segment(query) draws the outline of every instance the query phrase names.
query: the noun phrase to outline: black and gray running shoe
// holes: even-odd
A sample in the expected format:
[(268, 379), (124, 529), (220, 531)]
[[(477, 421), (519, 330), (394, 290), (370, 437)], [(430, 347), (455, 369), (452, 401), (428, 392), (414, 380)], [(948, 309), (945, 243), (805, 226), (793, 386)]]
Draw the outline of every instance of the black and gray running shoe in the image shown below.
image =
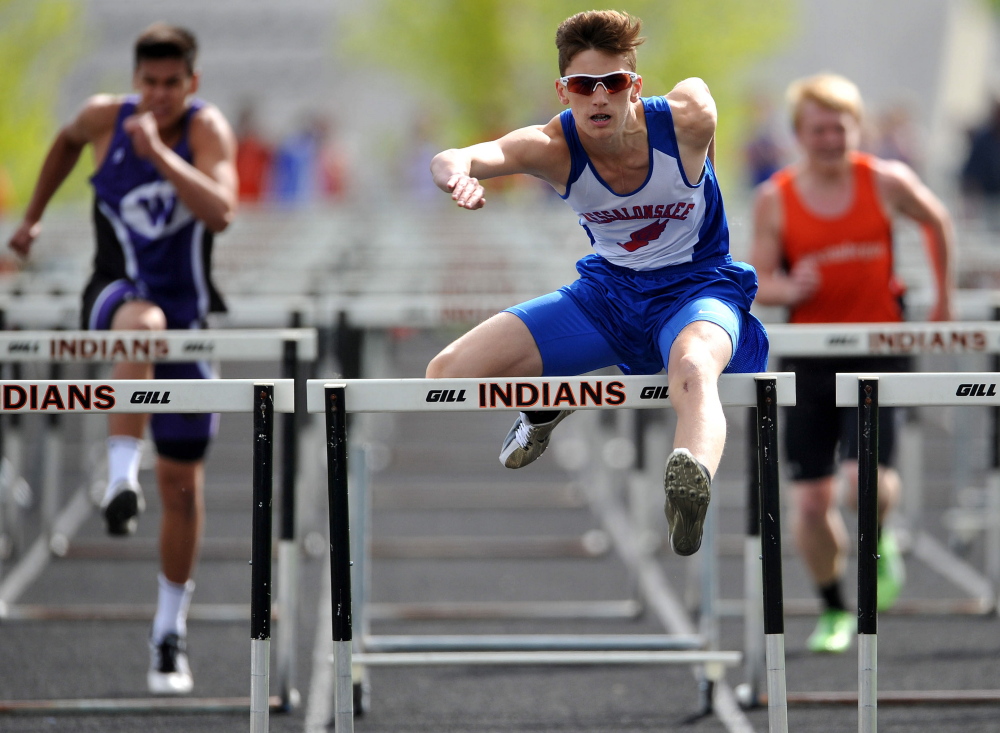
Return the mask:
[(666, 498), (664, 511), (668, 522), (669, 534), (669, 541), (675, 553), (685, 556), (695, 553), (701, 545), (705, 519), (711, 495), (711, 480), (708, 472), (702, 464), (695, 459), (687, 449), (680, 448), (673, 451), (666, 463), (664, 483)]
[(525, 413), (521, 413), (505, 438), (499, 458), (500, 462), (507, 468), (516, 469), (527, 465), (537, 459), (547, 448), (551, 433), (558, 423), (570, 415), (573, 411), (560, 411), (552, 419), (540, 424), (531, 423)]

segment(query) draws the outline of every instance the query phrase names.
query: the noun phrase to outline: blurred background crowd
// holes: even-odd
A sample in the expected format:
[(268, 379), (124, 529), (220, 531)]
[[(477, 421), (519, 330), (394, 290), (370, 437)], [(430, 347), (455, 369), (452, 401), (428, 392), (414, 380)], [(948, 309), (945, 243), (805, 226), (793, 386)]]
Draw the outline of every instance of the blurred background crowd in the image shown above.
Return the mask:
[[(388, 200), (396, 206), (447, 206), (447, 200), (432, 185), (426, 167), (435, 151), (490, 137), (493, 132), (546, 121), (560, 110), (553, 88), (557, 67), (551, 29), (564, 17), (592, 5), (568, 0), (437, 0), (417, 4), (404, 0), (287, 0), (279, 4), (261, 0), (175, 0), (155, 4), (128, 0), (0, 0), (0, 228), (8, 228), (26, 201), (47, 146), (58, 128), (90, 94), (130, 91), (131, 43), (137, 32), (156, 19), (191, 27), (200, 39), (201, 96), (219, 106), (239, 134), (240, 193), (247, 208), (380, 210)], [(960, 241), (993, 242), (1000, 231), (1000, 0), (704, 0), (696, 4), (635, 0), (625, 9), (643, 18), (647, 41), (638, 54), (647, 93), (664, 93), (681, 77), (705, 77), (719, 105), (718, 165), (732, 225), (734, 253), (740, 254), (751, 188), (795, 155), (782, 93), (791, 79), (821, 71), (839, 72), (857, 82), (868, 105), (866, 148), (879, 155), (905, 160), (946, 200), (960, 227)], [(491, 199), (533, 206), (559, 201), (545, 186), (527, 181), (490, 181)], [(85, 213), (88, 200), (84, 165), (55, 200), (67, 210)]]

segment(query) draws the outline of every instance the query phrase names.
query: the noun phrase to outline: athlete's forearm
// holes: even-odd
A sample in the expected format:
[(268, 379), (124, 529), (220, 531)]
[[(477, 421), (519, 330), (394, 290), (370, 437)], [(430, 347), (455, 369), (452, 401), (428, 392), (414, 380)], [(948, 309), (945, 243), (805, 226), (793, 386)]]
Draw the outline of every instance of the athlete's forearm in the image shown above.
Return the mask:
[(64, 131), (59, 133), (45, 158), (30, 200), (24, 214), (24, 220), (33, 224), (39, 222), (48, 204), (59, 188), (73, 170), (78, 161), (84, 146), (71, 141)]
[(928, 253), (934, 272), (938, 310), (942, 317), (954, 317), (951, 312), (953, 296), (956, 284), (954, 263), (955, 257), (954, 233), (950, 218), (946, 215), (931, 222), (921, 224)]
[(761, 305), (772, 306), (790, 306), (796, 304), (800, 298), (796, 284), (785, 274), (763, 274), (758, 271), (758, 289), (753, 301)]
[(173, 184), (179, 198), (198, 220), (202, 221), (212, 232), (221, 232), (231, 223), (236, 209), (235, 185), (231, 186), (216, 180), (186, 161), (166, 146), (157, 146), (156, 152), (150, 159), (162, 176)]

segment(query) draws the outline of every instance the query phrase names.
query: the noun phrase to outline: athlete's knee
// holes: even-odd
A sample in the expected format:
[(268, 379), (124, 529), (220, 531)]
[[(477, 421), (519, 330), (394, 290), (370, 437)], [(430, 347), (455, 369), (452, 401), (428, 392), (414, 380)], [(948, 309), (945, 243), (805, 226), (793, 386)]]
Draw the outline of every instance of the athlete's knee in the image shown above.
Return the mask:
[(113, 317), (111, 326), (113, 330), (141, 330), (158, 331), (167, 329), (166, 315), (160, 307), (148, 301), (134, 300), (122, 304), (116, 311)]
[(188, 467), (172, 462), (166, 466), (161, 458), (158, 474), (159, 492), (164, 511), (190, 519), (196, 517), (201, 508), (200, 463), (192, 462)]
[(798, 521), (804, 525), (809, 526), (825, 522), (828, 514), (834, 506), (835, 491), (833, 477), (794, 483), (793, 493)]
[(159, 488), (161, 500), (164, 511), (190, 518), (196, 516), (199, 505), (199, 498), (196, 484), (192, 482), (162, 482)]
[(463, 375), (459, 374), (459, 360), (453, 348), (449, 347), (438, 354), (430, 361), (426, 369), (425, 376), (430, 379), (455, 378)]
[(716, 391), (718, 374), (713, 361), (707, 351), (696, 349), (682, 354), (674, 361), (671, 372), (668, 376), (671, 398), (683, 402), (702, 397), (707, 393)]

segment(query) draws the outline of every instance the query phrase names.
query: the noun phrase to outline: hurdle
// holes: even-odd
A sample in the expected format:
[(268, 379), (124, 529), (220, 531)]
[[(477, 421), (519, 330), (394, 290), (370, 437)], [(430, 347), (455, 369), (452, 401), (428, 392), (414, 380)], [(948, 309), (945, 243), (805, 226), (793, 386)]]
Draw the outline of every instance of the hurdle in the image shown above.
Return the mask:
[[(796, 325), (772, 326), (768, 327), (772, 356), (843, 356), (856, 357), (949, 355), (963, 356), (990, 356), (995, 367), (1000, 356), (1000, 323), (995, 321), (952, 323), (907, 323)], [(900, 441), (901, 465), (906, 501), (901, 510), (915, 536), (913, 552), (926, 562), (931, 564), (972, 598), (948, 604), (935, 599), (900, 602), (892, 613), (955, 613), (992, 614), (997, 608), (997, 591), (1000, 586), (1000, 520), (980, 522), (986, 534), (986, 573), (980, 573), (920, 530), (918, 514), (922, 507), (923, 479), (921, 470), (908, 469), (909, 464), (919, 464), (921, 453), (919, 432), (908, 424), (903, 430)], [(987, 496), (987, 504), (1000, 502), (1000, 453), (994, 451), (990, 456)], [(995, 410), (990, 417), (993, 432), (1000, 430), (1000, 417)], [(788, 611), (812, 610), (797, 607)]]
[[(837, 374), (837, 406), (859, 407), (858, 614), (858, 685), (859, 732), (872, 733), (876, 730), (879, 696), (877, 688), (877, 571), (877, 491), (878, 416), (880, 406), (941, 406), (1000, 405), (995, 373), (958, 373), (887, 374)], [(996, 702), (1000, 691), (936, 691), (917, 693), (886, 695), (886, 701), (973, 702)], [(822, 700), (823, 693), (813, 693), (813, 700)]]
[[(94, 365), (119, 361), (149, 362), (230, 361), (275, 361), (281, 364), (283, 376), (301, 384), (301, 364), (317, 360), (317, 336), (314, 328), (287, 328), (283, 329), (129, 331), (26, 331), (0, 332), (0, 362), (50, 364), (54, 367), (70, 364)], [(0, 621), (43, 619), (148, 619), (154, 608), (110, 606), (37, 606), (16, 604), (17, 599), (42, 572), (52, 555), (60, 557), (156, 556), (156, 544), (95, 542), (73, 543), (74, 534), (91, 510), (90, 502), (81, 488), (60, 513), (58, 509), (58, 459), (49, 460), (41, 492), (44, 518), (42, 534), (17, 565), (0, 580)], [(295, 517), (298, 427), (294, 411), (284, 414), (282, 429), (281, 517), (278, 550), (278, 614), (281, 620), (276, 645), (278, 679), (284, 708), (293, 707), (299, 699), (293, 681), (298, 605), (298, 549), (295, 543)], [(246, 605), (214, 604), (210, 606), (193, 605), (191, 619), (225, 621), (246, 619)], [(219, 546), (207, 542), (203, 556), (244, 556), (249, 548), (242, 543)], [(49, 422), (47, 437), (54, 456), (59, 457), (59, 411), (46, 411)]]
[[(958, 355), (1000, 355), (1000, 323), (993, 321), (942, 323), (802, 324), (767, 324), (771, 358), (788, 356), (861, 358), (885, 356)], [(905, 425), (900, 439), (901, 469), (911, 512), (907, 517), (908, 526), (916, 530), (913, 552), (968, 595), (970, 599), (917, 599), (899, 602), (890, 613), (990, 614), (996, 607), (996, 590), (1000, 582), (1000, 551), (996, 560), (987, 557), (990, 573), (986, 577), (925, 532), (919, 530), (919, 523), (912, 513), (920, 509), (923, 478), (919, 470), (906, 470), (906, 465), (918, 463), (921, 455), (919, 433), (910, 425)], [(764, 653), (761, 630), (762, 622), (757, 611), (760, 598), (748, 598), (744, 604), (722, 601), (725, 613), (739, 605), (745, 616), (745, 674), (744, 703), (754, 707), (763, 700)], [(757, 559), (760, 553), (759, 523), (756, 503), (760, 488), (755, 484), (756, 472), (751, 470), (748, 484), (747, 527), (744, 548), (746, 589), (761, 589)], [(785, 598), (784, 609), (785, 614), (810, 614), (819, 612), (818, 601)], [(991, 547), (999, 547), (1000, 523), (999, 518), (990, 535)], [(993, 469), (1000, 497), (1000, 456), (994, 454)], [(749, 431), (749, 454), (752, 464), (757, 452), (754, 432)]]
[[(597, 376), (564, 378), (496, 379), (307, 380), (307, 410), (312, 413), (325, 412), (330, 512), (331, 588), (335, 674), (334, 717), (337, 731), (353, 731), (355, 689), (352, 674), (353, 666), (484, 664), (700, 664), (721, 666), (739, 664), (740, 653), (681, 647), (667, 635), (636, 635), (628, 638), (544, 637), (513, 636), (507, 637), (380, 637), (368, 635), (354, 640), (354, 625), (364, 629), (364, 598), (352, 598), (351, 572), (363, 574), (367, 558), (351, 559), (347, 415), (356, 412), (489, 411), (517, 411), (529, 406), (555, 408), (572, 406), (576, 409), (664, 408), (670, 405), (664, 376), (642, 377)], [(777, 406), (794, 403), (794, 376), (789, 374), (725, 375), (718, 382), (723, 405), (758, 406), (765, 427), (761, 435), (762, 486), (768, 486), (777, 508)], [(772, 700), (776, 711), (783, 710), (783, 655), (769, 637), (768, 649), (774, 654)], [(775, 566), (769, 559), (765, 572), (770, 581), (769, 604), (780, 620), (780, 565)], [(779, 622), (770, 617), (769, 632), (778, 637), (783, 633)], [(768, 534), (780, 549), (780, 534), (769, 527)], [(775, 711), (776, 721), (784, 717)]]
[(99, 414), (115, 412), (130, 413), (218, 413), (251, 412), (253, 416), (252, 500), (253, 518), (251, 555), (252, 577), (250, 622), (251, 632), (251, 692), (247, 700), (195, 699), (161, 701), (48, 700), (0, 702), (0, 711), (23, 712), (27, 710), (101, 712), (129, 709), (209, 710), (249, 708), (251, 716), (251, 731), (262, 733), (267, 730), (269, 709), (281, 707), (281, 698), (269, 696), (269, 664), (270, 646), (273, 462), (274, 412), (294, 414), (294, 381), (289, 379), (262, 381), (244, 380), (157, 380), (156, 385), (161, 393), (170, 392), (169, 402), (145, 403), (151, 380), (42, 380), (0, 381), (4, 413), (74, 413)]

